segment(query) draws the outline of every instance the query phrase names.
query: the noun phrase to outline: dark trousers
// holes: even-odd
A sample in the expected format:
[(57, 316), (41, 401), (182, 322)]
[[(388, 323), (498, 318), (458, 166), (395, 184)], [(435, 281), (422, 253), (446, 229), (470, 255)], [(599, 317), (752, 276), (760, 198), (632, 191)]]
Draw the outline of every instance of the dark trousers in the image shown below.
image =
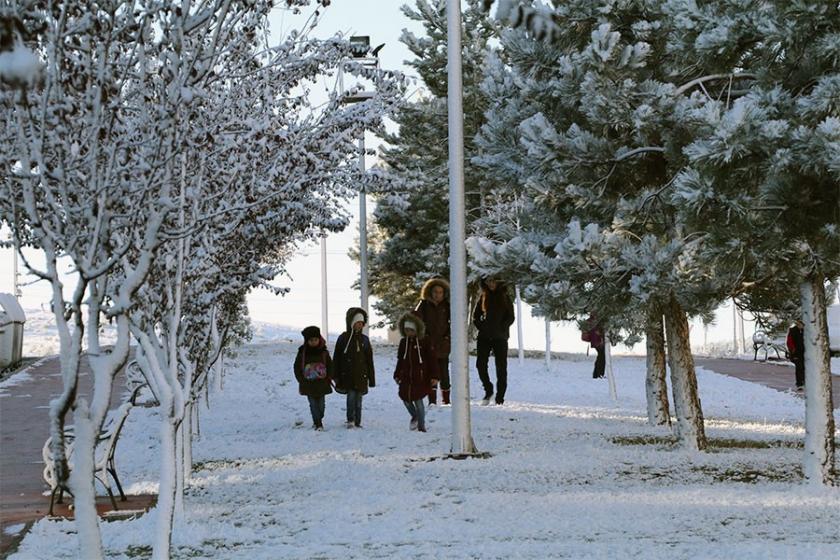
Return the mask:
[(797, 387), (801, 387), (804, 386), (805, 381), (804, 356), (800, 355), (795, 355), (791, 358), (795, 366), (795, 382)]
[(353, 389), (347, 391), (346, 400), (346, 418), (348, 423), (352, 422), (357, 426), (361, 426), (363, 393)]
[(507, 339), (496, 339), (478, 338), (477, 343), (477, 358), (476, 365), (481, 382), (487, 395), (492, 395), (494, 387), (489, 377), (488, 364), (489, 366), (489, 356), (492, 351), (494, 358), (497, 384), (496, 389), (496, 402), (503, 402), (507, 386), (507, 365), (508, 343)]
[(447, 357), (438, 360), (439, 378), (439, 384), (442, 391), (450, 391), (449, 358)]
[(604, 345), (594, 347), (597, 353), (596, 359), (593, 372), (593, 378), (601, 378), (605, 376), (605, 356)]
[(325, 396), (316, 397), (310, 396), (308, 398), (311, 413), (314, 425), (321, 426), (325, 412)]

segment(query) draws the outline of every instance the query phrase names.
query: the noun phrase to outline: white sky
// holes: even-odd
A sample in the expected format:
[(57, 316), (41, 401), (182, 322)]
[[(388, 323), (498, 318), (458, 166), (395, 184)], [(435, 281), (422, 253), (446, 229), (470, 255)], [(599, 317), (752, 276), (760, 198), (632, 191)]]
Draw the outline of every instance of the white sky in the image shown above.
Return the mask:
[[(421, 35), (422, 27), (406, 18), (399, 9), (404, 0), (333, 0), (331, 6), (322, 10), (321, 22), (313, 36), (325, 38), (340, 32), (349, 35), (370, 35), (372, 45), (386, 44), (380, 53), (381, 67), (401, 70), (414, 74), (402, 63), (412, 55), (398, 39), (405, 27)], [(275, 296), (263, 290), (253, 292), (248, 299), (252, 320), (299, 328), (321, 324), (321, 278), (320, 253), (317, 245), (302, 246), (288, 268), (290, 277), (276, 279), (275, 284), (291, 287), (291, 293), (284, 297)], [(347, 256), (349, 248), (358, 243), (358, 201), (352, 203), (353, 222), (345, 232), (329, 236), (327, 243), (328, 260), (329, 330), (333, 333), (343, 331), (344, 313), (349, 306), (359, 305), (359, 292), (350, 288), (358, 276), (358, 265)], [(717, 324), (705, 331), (699, 323), (692, 324), (692, 342), (698, 346), (708, 342), (733, 343), (733, 323), (731, 307), (719, 310)], [(552, 324), (552, 350), (583, 353), (586, 349), (574, 325)], [(532, 349), (545, 349), (545, 326), (542, 320), (531, 318), (528, 306), (523, 306), (525, 347)], [(276, 9), (271, 18), (273, 41), (302, 23), (311, 12), (310, 8), (297, 17), (284, 9)], [(42, 282), (23, 286), (23, 308), (48, 307), (49, 287)], [(0, 292), (12, 292), (12, 254), (10, 250), (0, 248)], [(379, 141), (369, 134), (366, 138), (368, 147), (378, 147)], [(748, 340), (754, 329), (749, 322), (744, 329)], [(511, 348), (517, 345), (516, 332), (512, 329)], [(368, 216), (373, 212), (373, 200), (368, 200)], [(634, 348), (634, 353), (644, 353), (644, 345)], [(368, 167), (376, 163), (375, 158), (367, 157)], [(372, 322), (379, 321), (371, 306)], [(384, 336), (385, 332), (374, 330), (372, 334)], [(32, 277), (23, 277), (22, 282), (30, 282)], [(9, 237), (6, 232), (0, 232), (4, 239)], [(331, 81), (323, 83), (331, 90)], [(622, 347), (617, 352), (626, 352)]]

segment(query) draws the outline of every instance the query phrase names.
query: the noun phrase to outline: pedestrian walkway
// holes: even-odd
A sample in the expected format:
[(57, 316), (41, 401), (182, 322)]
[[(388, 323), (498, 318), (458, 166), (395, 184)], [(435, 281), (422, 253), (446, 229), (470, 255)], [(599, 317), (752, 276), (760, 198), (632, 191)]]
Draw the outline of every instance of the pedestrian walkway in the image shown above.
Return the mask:
[[(795, 386), (794, 368), (789, 366), (784, 363), (760, 362), (735, 359), (707, 358), (695, 357), (695, 365), (714, 372), (727, 375), (766, 386), (782, 392), (791, 392)], [(832, 382), (833, 404), (835, 409), (840, 408), (840, 376), (832, 375)], [(804, 392), (799, 393), (793, 393), (804, 399)]]
[[(40, 360), (26, 369), (27, 376), (21, 382), (0, 391), (0, 558), (24, 531), (26, 525), (47, 515), (49, 508), (49, 488), (42, 478), (43, 465), (42, 448), (49, 434), (49, 402), (62, 392), (62, 383), (59, 360), (56, 355)], [(83, 359), (80, 374), (78, 394), (89, 398), (92, 386), (92, 379), (87, 361)], [(128, 496), (128, 502), (118, 502), (119, 509), (144, 510), (154, 497), (142, 496)], [(118, 407), (126, 390), (122, 372), (114, 379), (111, 401), (112, 409)], [(56, 515), (67, 516), (72, 512), (65, 506), (55, 508)], [(101, 498), (102, 509), (111, 510), (109, 499), (105, 496)], [(73, 423), (71, 411), (67, 418), (68, 425)]]

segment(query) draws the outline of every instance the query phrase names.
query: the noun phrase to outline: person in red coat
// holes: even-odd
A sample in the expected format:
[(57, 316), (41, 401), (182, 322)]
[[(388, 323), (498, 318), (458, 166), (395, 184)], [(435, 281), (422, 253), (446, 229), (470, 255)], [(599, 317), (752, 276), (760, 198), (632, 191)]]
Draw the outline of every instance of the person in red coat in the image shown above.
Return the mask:
[(398, 394), (411, 416), (410, 429), (426, 432), (424, 398), (428, 395), (433, 384), (438, 382), (438, 368), (437, 359), (430, 340), (425, 336), (425, 325), (422, 319), (410, 312), (403, 315), (398, 322), (398, 330), (403, 337), (400, 342), (398, 349), (398, 358), (393, 377), (397, 381), (399, 388)]

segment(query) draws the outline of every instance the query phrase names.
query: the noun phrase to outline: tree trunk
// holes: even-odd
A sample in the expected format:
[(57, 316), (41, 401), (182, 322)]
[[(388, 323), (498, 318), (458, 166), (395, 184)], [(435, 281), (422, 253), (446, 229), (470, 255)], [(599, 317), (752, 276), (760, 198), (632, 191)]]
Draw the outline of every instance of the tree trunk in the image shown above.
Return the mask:
[(605, 333), (604, 338), (605, 368), (606, 374), (608, 381), (610, 396), (613, 401), (617, 401), (617, 392), (613, 370), (612, 365), (612, 361), (611, 348), (612, 344), (609, 335)]
[(822, 274), (815, 274), (808, 278), (800, 287), (804, 327), (805, 393), (806, 399), (804, 477), (811, 484), (832, 485), (834, 480), (835, 452), (834, 436), (835, 432), (827, 323), (825, 293)]
[(160, 428), (161, 454), (161, 468), (159, 494), (157, 507), (158, 515), (152, 560), (166, 560), (170, 559), (170, 553), (176, 493), (176, 433), (177, 427), (173, 418), (168, 414), (162, 419)]
[(665, 340), (662, 314), (654, 305), (648, 311), (646, 327), (646, 390), (648, 421), (650, 425), (671, 425), (666, 377), (666, 365)]
[(97, 439), (98, 429), (90, 414), (90, 410), (85, 399), (79, 399), (74, 415), (74, 465), (69, 479), (73, 494), (75, 524), (78, 534), (80, 558), (95, 560), (104, 558), (101, 536), (95, 504), (94, 470), (95, 460), (95, 443)]
[(691, 450), (704, 450), (707, 445), (704, 429), (703, 416), (697, 388), (696, 373), (690, 347), (688, 322), (685, 312), (675, 298), (671, 296), (664, 313), (667, 333), (668, 363), (670, 367), (676, 420), (675, 431), (683, 446)]

